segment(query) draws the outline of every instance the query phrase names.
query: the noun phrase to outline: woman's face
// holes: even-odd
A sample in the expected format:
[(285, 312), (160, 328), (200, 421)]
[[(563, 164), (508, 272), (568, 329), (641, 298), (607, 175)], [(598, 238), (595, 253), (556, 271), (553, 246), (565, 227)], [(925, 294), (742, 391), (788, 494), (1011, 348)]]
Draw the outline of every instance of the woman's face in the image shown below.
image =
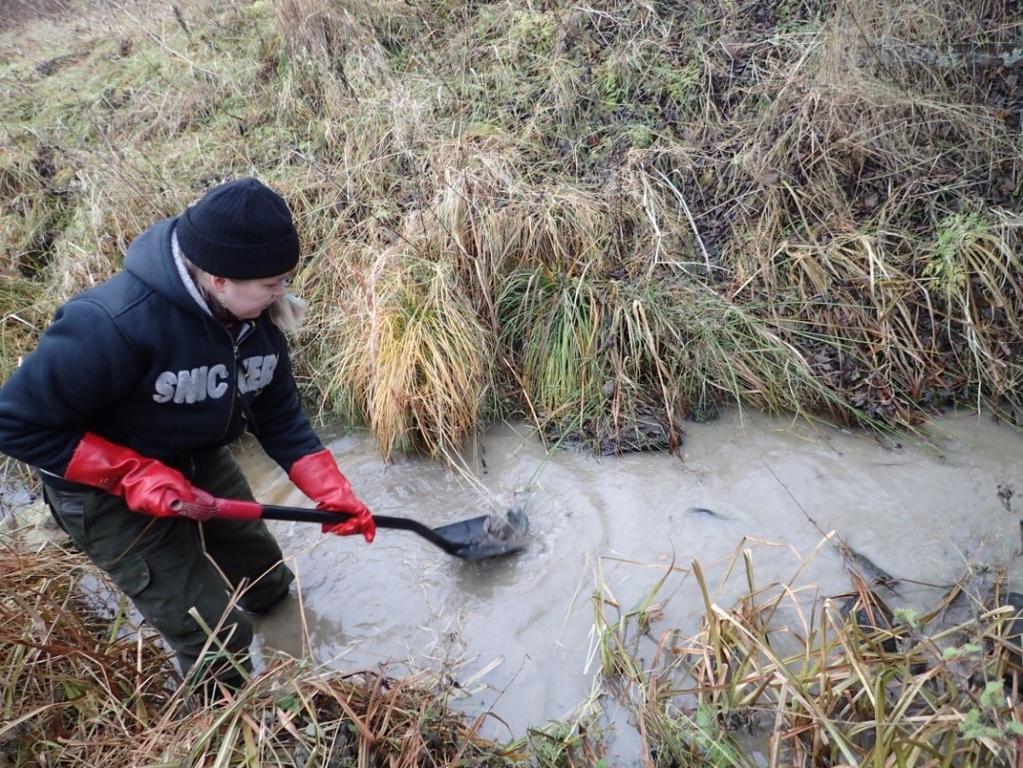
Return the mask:
[(286, 291), (291, 276), (289, 272), (277, 276), (250, 280), (235, 280), (213, 276), (211, 280), (213, 291), (218, 301), (237, 318), (244, 320), (254, 319), (278, 300)]

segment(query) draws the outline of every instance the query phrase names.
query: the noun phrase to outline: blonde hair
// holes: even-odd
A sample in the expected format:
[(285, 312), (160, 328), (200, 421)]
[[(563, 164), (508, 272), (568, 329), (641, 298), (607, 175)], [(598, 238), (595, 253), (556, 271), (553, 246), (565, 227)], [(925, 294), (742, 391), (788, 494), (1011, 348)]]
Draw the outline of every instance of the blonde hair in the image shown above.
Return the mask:
[(294, 333), (300, 329), (307, 315), (307, 305), (305, 301), (290, 293), (286, 292), (275, 301), (269, 308), (271, 321), (284, 333)]

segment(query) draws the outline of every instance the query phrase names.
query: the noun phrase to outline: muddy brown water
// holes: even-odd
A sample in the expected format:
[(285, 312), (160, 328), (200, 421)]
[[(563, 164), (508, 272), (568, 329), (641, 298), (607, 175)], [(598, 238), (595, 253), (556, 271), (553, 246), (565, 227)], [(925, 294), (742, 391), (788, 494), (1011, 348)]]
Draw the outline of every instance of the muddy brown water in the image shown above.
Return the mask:
[[(457, 684), (456, 704), (471, 714), (492, 711), (491, 736), (522, 735), (527, 726), (571, 715), (599, 684), (599, 660), (594, 657), (594, 588), (599, 580), (625, 611), (639, 603), (673, 561), (677, 567), (658, 595), (666, 604), (652, 634), (671, 627), (695, 633), (704, 609), (693, 577), (685, 572), (698, 559), (715, 587), (715, 601), (727, 609), (745, 590), (743, 577), (719, 583), (738, 547), (750, 547), (759, 584), (792, 580), (812, 597), (849, 592), (850, 582), (836, 549), (822, 543), (820, 530), (837, 532), (860, 553), (895, 577), (939, 584), (954, 582), (968, 565), (1017, 565), (1023, 496), (1007, 497), (1014, 487), (1023, 492), (1023, 439), (1017, 431), (979, 415), (942, 418), (928, 426), (929, 447), (907, 437), (901, 444), (801, 421), (732, 410), (710, 424), (689, 424), (681, 456), (646, 454), (607, 458), (562, 451), (548, 455), (533, 431), (524, 425), (501, 425), (486, 432), (474, 463), (478, 482), (470, 482), (429, 460), (403, 459), (385, 465), (368, 434), (351, 434), (327, 442), (358, 493), (379, 513), (410, 516), (436, 526), (523, 501), (532, 534), (527, 551), (504, 559), (472, 564), (454, 559), (410, 533), (382, 530), (369, 547), (359, 539), (321, 535), (318, 526), (299, 523), (271, 524), (301, 583), (302, 605), (295, 599), (258, 624), (257, 648), (266, 659), (278, 650), (338, 669), (442, 670)], [(238, 455), (260, 501), (301, 506), (307, 501), (256, 446), (244, 446)], [(942, 589), (902, 583), (890, 603), (923, 609), (936, 600)], [(611, 737), (622, 762), (637, 743), (625, 716), (618, 712)]]

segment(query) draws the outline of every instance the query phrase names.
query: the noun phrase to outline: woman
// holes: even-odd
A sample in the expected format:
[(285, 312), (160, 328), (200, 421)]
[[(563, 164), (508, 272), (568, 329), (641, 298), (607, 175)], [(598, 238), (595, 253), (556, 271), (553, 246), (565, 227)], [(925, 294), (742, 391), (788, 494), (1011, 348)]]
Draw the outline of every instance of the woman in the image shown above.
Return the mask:
[(36, 467), (53, 514), (75, 542), (115, 582), (175, 650), (182, 670), (197, 680), (240, 686), (250, 668), (251, 624), (243, 612), (265, 614), (287, 594), (294, 575), (282, 562), (279, 546), (262, 521), (217, 520), (213, 497), (252, 499), (251, 491), (226, 446), (248, 429), (297, 486), (323, 509), (354, 516), (328, 531), (373, 540), (376, 524), (312, 429), (300, 405), (283, 334), (272, 320), (289, 316), (286, 286), (300, 254), (298, 237), (286, 201), (256, 179), (242, 179), (217, 186), (177, 218), (158, 222), (130, 243), (122, 272), (64, 304), (30, 356), (0, 389), (0, 451)]

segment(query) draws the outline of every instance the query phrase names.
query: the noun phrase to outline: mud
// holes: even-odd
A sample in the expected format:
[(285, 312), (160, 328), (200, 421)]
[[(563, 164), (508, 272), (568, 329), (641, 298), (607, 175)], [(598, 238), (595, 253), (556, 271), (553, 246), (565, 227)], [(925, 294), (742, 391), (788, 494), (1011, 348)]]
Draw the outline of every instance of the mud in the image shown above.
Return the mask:
[[(593, 588), (599, 579), (623, 611), (637, 604), (672, 564), (678, 569), (662, 590), (663, 617), (654, 623), (654, 635), (671, 626), (695, 633), (704, 606), (688, 569), (697, 558), (717, 589), (715, 601), (726, 607), (745, 591), (744, 579), (722, 577), (738, 548), (751, 548), (759, 584), (782, 580), (805, 586), (808, 598), (849, 592), (849, 549), (895, 581), (884, 597), (894, 607), (926, 608), (969, 567), (1016, 566), (1021, 543), (1019, 506), (1007, 490), (1020, 486), (1023, 439), (1016, 430), (975, 415), (945, 418), (928, 426), (929, 445), (909, 436), (896, 443), (803, 422), (732, 410), (712, 424), (690, 424), (681, 455), (639, 454), (607, 459), (565, 451), (548, 457), (529, 427), (504, 425), (488, 431), (476, 455), (477, 485), (433, 463), (408, 458), (385, 466), (368, 435), (348, 435), (328, 442), (359, 494), (379, 513), (414, 517), (435, 526), (524, 503), (532, 537), (526, 551), (482, 564), (459, 561), (404, 532), (381, 531), (372, 546), (355, 538), (324, 537), (317, 526), (298, 523), (272, 524), (300, 579), (302, 596), (258, 624), (258, 647), (268, 657), (277, 649), (341, 670), (395, 664), (394, 671), (441, 669), (467, 712), (494, 711), (508, 727), (490, 721), (495, 735), (522, 734), (526, 726), (566, 716), (589, 696), (599, 672), (593, 644)], [(239, 456), (259, 500), (300, 506), (305, 500), (257, 447), (244, 447)], [(616, 743), (624, 756), (633, 748), (628, 723), (618, 721)], [(835, 531), (844, 546), (822, 542), (822, 532)]]

